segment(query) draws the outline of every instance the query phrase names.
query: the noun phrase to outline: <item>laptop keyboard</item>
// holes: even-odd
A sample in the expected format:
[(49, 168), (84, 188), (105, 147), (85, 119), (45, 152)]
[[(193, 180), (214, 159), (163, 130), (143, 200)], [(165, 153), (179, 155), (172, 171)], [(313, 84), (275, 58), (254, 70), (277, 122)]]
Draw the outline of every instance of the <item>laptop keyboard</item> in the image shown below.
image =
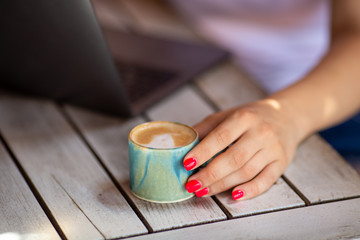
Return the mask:
[(165, 84), (168, 84), (170, 80), (175, 80), (176, 74), (173, 72), (165, 71), (146, 67), (135, 65), (131, 63), (120, 62), (116, 61), (116, 65), (120, 75), (124, 83), (130, 102), (135, 102), (142, 98), (144, 98), (149, 94), (150, 94), (158, 88)]

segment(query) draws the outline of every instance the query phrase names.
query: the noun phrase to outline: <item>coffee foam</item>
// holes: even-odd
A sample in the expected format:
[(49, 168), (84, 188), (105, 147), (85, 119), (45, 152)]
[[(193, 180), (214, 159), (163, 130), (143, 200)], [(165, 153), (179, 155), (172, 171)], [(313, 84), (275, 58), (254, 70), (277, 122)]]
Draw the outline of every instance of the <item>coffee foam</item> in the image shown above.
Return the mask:
[(197, 134), (193, 129), (184, 125), (176, 123), (161, 121), (157, 122), (151, 122), (140, 125), (133, 130), (130, 134), (130, 138), (136, 143), (143, 146), (153, 148), (164, 149), (175, 148), (188, 145), (195, 140)]

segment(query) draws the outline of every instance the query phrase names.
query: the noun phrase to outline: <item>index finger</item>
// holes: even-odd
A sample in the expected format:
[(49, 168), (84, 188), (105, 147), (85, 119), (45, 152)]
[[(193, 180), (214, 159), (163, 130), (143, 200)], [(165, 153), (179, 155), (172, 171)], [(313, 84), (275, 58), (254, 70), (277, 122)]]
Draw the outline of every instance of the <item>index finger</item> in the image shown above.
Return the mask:
[(240, 137), (244, 133), (247, 128), (247, 121), (243, 121), (243, 117), (239, 116), (239, 114), (232, 114), (221, 123), (212, 131), (194, 148), (185, 156), (183, 164), (186, 170), (191, 170), (200, 166), (219, 152), (221, 151)]
[(193, 126), (197, 131), (199, 134), (200, 141), (201, 140), (207, 135), (227, 117), (227, 116), (234, 110), (230, 109), (229, 110), (218, 112), (207, 117), (205, 119), (198, 123)]

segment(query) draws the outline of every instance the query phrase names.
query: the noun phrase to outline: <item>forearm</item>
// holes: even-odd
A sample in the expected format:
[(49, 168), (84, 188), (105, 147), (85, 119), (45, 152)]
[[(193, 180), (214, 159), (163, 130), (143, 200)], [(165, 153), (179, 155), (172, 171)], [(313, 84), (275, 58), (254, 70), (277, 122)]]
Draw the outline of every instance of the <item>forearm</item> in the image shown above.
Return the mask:
[(283, 113), (290, 119), (292, 126), (298, 130), (297, 134), (300, 141), (307, 136), (312, 133), (340, 122), (349, 117), (360, 109), (360, 35), (351, 35), (343, 36), (332, 44), (328, 53), (317, 67), (305, 77), (297, 83), (279, 92), (268, 97), (277, 102)]

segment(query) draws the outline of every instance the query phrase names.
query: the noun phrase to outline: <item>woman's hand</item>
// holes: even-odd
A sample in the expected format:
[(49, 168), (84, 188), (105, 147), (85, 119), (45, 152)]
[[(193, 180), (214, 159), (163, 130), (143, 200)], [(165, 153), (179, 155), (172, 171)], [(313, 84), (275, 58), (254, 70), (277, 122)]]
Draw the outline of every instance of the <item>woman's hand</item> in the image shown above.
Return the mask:
[(285, 170), (291, 161), (294, 155), (297, 146), (301, 140), (299, 132), (291, 119), (293, 117), (280, 103), (273, 99), (263, 100), (211, 115), (194, 127), (199, 133), (201, 142), (185, 156), (183, 164), (186, 169), (189, 170), (197, 168), (215, 155), (229, 146), (229, 148), (212, 159), (210, 163), (204, 168), (189, 178), (186, 187), (189, 192), (195, 192), (196, 196), (210, 196), (234, 187), (232, 194), (234, 200), (252, 198), (268, 190), (277, 180)]

